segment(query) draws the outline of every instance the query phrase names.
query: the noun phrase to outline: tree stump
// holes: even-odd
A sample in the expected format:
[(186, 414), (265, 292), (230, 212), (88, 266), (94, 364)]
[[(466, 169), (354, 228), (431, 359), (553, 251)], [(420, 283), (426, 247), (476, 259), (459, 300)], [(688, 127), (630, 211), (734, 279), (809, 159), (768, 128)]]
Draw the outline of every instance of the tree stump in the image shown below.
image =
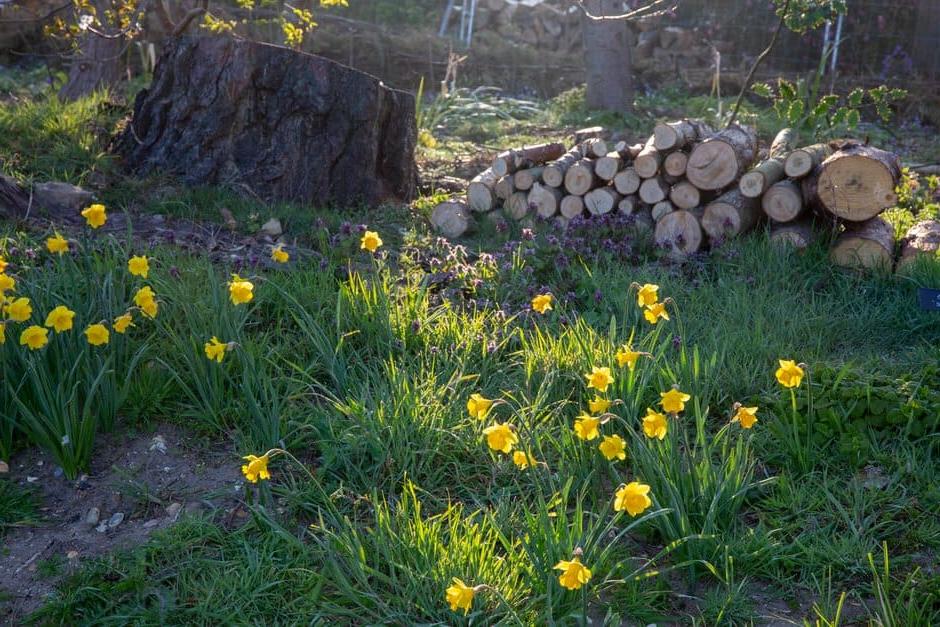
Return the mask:
[(372, 205), (387, 201), (410, 201), (414, 196), (418, 177), (413, 155), (416, 141), (415, 102), (411, 95), (386, 87), (377, 79), (324, 58), (268, 44), (209, 36), (179, 39), (167, 45), (155, 69), (152, 85), (137, 96), (133, 120), (118, 145), (128, 170), (141, 176), (164, 171), (191, 185), (230, 185), (241, 187), (266, 200), (345, 205), (364, 203)]

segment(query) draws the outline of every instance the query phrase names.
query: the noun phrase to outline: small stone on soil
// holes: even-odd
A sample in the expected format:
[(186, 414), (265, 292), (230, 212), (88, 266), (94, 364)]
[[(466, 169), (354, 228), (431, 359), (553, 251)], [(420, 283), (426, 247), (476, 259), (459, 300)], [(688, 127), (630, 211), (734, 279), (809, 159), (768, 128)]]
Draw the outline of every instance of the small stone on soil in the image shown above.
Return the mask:
[(120, 525), (123, 521), (125, 517), (125, 514), (121, 512), (117, 512), (111, 516), (107, 524), (108, 529), (113, 529)]
[(93, 507), (87, 511), (84, 522), (90, 526), (94, 526), (98, 524), (100, 517), (100, 511), (97, 507)]
[(166, 513), (167, 517), (174, 521), (178, 518), (179, 514), (182, 509), (182, 504), (177, 502), (170, 504), (166, 509)]

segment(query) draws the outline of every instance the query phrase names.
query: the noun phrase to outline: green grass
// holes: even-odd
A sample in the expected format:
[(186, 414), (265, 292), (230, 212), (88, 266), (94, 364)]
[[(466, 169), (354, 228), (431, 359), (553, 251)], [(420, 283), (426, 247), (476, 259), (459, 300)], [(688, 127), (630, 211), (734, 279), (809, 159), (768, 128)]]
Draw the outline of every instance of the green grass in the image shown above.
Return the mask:
[(10, 528), (23, 525), (28, 525), (37, 521), (39, 516), (36, 500), (32, 492), (21, 487), (6, 479), (0, 479), (0, 538), (2, 538)]

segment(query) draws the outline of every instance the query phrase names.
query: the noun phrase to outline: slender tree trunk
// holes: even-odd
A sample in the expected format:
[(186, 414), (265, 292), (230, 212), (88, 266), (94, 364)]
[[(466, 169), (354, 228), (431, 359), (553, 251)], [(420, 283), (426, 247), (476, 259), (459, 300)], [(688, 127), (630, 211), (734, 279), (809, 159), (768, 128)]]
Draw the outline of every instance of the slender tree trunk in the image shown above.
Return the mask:
[[(81, 37), (76, 55), (70, 65), (67, 81), (58, 94), (61, 100), (73, 101), (87, 95), (100, 88), (109, 88), (115, 85), (124, 77), (124, 56), (126, 40), (124, 37), (107, 38), (86, 31)], [(104, 2), (97, 5), (97, 15), (104, 15), (105, 9)]]
[[(633, 43), (633, 34), (627, 20), (593, 20), (584, 14), (582, 25), (587, 86), (586, 95), (587, 106), (592, 109), (603, 109), (622, 112), (631, 111), (634, 99), (634, 89), (631, 54)], [(592, 15), (616, 15), (623, 12), (623, 2), (619, 0), (585, 0), (585, 7)]]

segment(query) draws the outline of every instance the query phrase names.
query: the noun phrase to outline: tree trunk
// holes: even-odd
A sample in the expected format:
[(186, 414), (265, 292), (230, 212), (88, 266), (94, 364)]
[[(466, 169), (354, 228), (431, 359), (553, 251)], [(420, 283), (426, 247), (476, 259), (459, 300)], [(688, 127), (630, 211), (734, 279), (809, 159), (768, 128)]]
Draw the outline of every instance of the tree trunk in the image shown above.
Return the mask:
[(757, 199), (745, 197), (738, 189), (733, 189), (707, 205), (702, 218), (702, 227), (712, 240), (725, 239), (737, 236), (748, 231), (758, 224), (762, 216)]
[(914, 35), (912, 55), (916, 71), (925, 78), (934, 79), (940, 78), (940, 3), (935, 0), (919, 0), (917, 10), (917, 24)]
[(737, 125), (732, 125), (695, 146), (690, 153), (686, 174), (689, 181), (701, 190), (720, 190), (738, 180), (752, 163), (757, 155), (757, 136), (753, 129)]
[(859, 224), (847, 226), (844, 232), (838, 236), (830, 251), (830, 260), (837, 265), (850, 268), (877, 268), (890, 270), (893, 262), (894, 244), (894, 228), (882, 218), (877, 217)]
[(819, 169), (816, 192), (820, 204), (832, 214), (845, 220), (861, 222), (874, 217), (897, 202), (896, 187), (900, 179), (901, 165), (897, 155), (865, 145), (852, 144), (844, 147), (823, 162)]
[(692, 209), (701, 205), (701, 193), (699, 189), (687, 181), (680, 181), (671, 188), (669, 195), (671, 202), (680, 209)]
[(624, 195), (630, 195), (637, 192), (642, 182), (641, 178), (633, 167), (627, 167), (616, 175), (614, 179), (614, 184), (618, 192)]
[(584, 204), (588, 211), (593, 215), (603, 215), (609, 213), (615, 209), (622, 198), (622, 197), (613, 187), (600, 187), (590, 192), (584, 196)]
[(435, 231), (449, 239), (456, 239), (474, 230), (475, 222), (467, 205), (462, 202), (447, 201), (439, 204), (432, 211), (430, 221)]
[[(59, 91), (59, 98), (64, 101), (74, 101), (90, 94), (98, 89), (109, 89), (118, 83), (124, 76), (124, 54), (126, 42), (125, 37), (105, 38), (86, 31), (80, 37), (76, 57), (71, 61), (67, 81)], [(97, 7), (98, 15), (104, 15), (105, 6)]]
[(579, 147), (570, 150), (559, 158), (550, 162), (546, 165), (542, 175), (542, 180), (548, 185), (554, 187), (563, 187), (565, 176), (569, 168), (583, 158)]
[(12, 220), (23, 218), (30, 203), (30, 195), (13, 179), (0, 174), (0, 214), (3, 218)]
[(589, 159), (582, 159), (570, 167), (565, 175), (564, 184), (565, 188), (569, 194), (582, 196), (599, 185), (599, 181), (594, 172), (594, 161)]
[(497, 199), (495, 189), (499, 180), (493, 170), (488, 168), (476, 176), (468, 185), (467, 194), (468, 204), (471, 210), (477, 212), (488, 212), (495, 208)]
[[(586, 103), (589, 109), (602, 109), (627, 113), (633, 109), (634, 89), (631, 54), (633, 46), (633, 35), (629, 25), (625, 20), (591, 20), (585, 14), (582, 18), (582, 31), (587, 84), (586, 93)], [(623, 2), (619, 0), (584, 0), (585, 8), (593, 15), (616, 15), (623, 12)]]
[(563, 217), (570, 219), (582, 216), (585, 208), (584, 204), (583, 197), (574, 195), (567, 195), (562, 200), (560, 206), (560, 212)]
[(514, 174), (518, 170), (545, 163), (562, 157), (565, 153), (564, 145), (560, 143), (548, 143), (520, 149), (507, 151), (499, 154), (494, 160), (492, 166), (493, 171), (500, 177), (510, 174)]
[(658, 246), (667, 250), (670, 257), (680, 260), (691, 254), (699, 251), (703, 244), (704, 237), (699, 217), (701, 212), (675, 211), (666, 215), (656, 222), (655, 235), (655, 241)]
[(765, 194), (770, 187), (784, 178), (784, 164), (782, 160), (777, 158), (770, 158), (762, 162), (749, 172), (743, 175), (739, 183), (739, 188), (742, 194), (750, 198), (758, 198)]
[(764, 194), (761, 199), (761, 203), (764, 213), (774, 221), (782, 223), (796, 220), (802, 213), (805, 207), (800, 184), (789, 180), (783, 180), (772, 185)]
[(807, 248), (814, 240), (816, 236), (813, 226), (812, 218), (806, 218), (801, 220), (784, 224), (772, 224), (770, 232), (770, 241), (774, 244), (785, 247), (791, 247), (800, 250)]
[(785, 173), (788, 177), (795, 178), (802, 178), (812, 173), (826, 158), (832, 154), (832, 150), (828, 144), (816, 144), (792, 151), (785, 159)]
[(527, 199), (529, 207), (533, 209), (536, 214), (544, 218), (548, 218), (554, 216), (558, 211), (563, 197), (563, 193), (560, 189), (540, 184), (536, 182), (529, 193)]

